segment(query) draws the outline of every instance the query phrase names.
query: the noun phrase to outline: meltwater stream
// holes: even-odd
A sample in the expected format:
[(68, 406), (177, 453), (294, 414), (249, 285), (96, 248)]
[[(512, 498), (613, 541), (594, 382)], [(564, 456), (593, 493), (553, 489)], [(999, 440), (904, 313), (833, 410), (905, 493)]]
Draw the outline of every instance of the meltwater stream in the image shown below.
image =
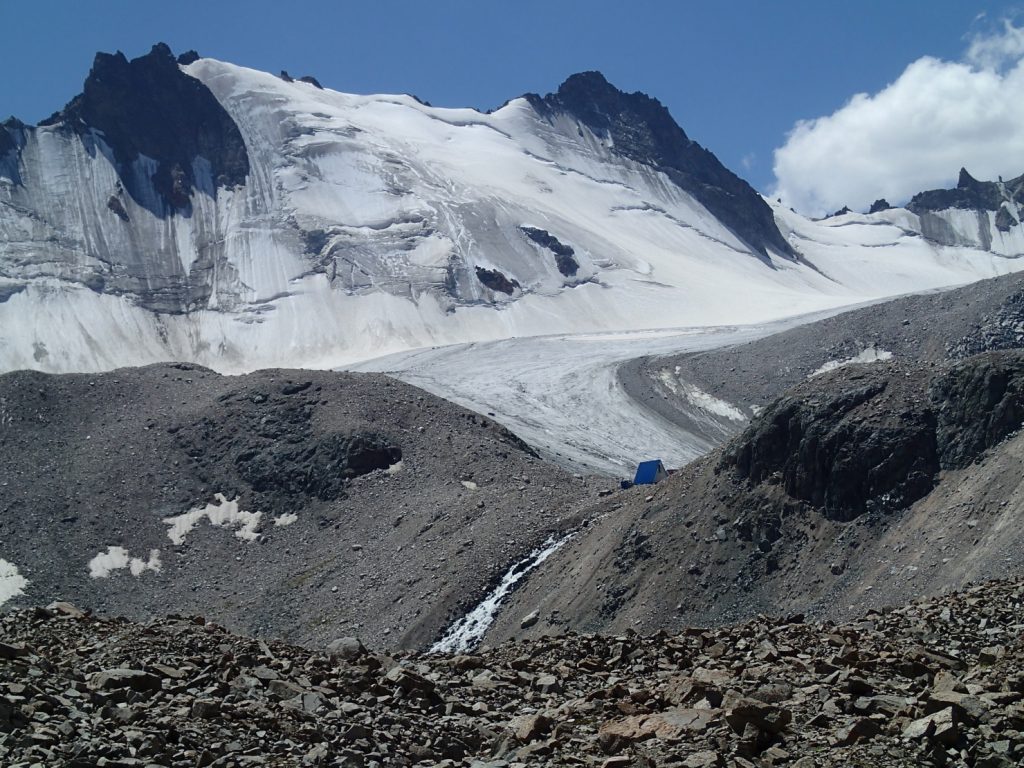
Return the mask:
[(445, 633), (442, 638), (431, 647), (431, 652), (442, 653), (458, 653), (471, 651), (479, 644), (487, 630), (494, 622), (501, 603), (523, 576), (538, 566), (567, 542), (575, 534), (569, 533), (560, 538), (550, 537), (544, 544), (516, 563), (506, 572), (497, 587), (489, 593), (477, 607), (453, 624)]

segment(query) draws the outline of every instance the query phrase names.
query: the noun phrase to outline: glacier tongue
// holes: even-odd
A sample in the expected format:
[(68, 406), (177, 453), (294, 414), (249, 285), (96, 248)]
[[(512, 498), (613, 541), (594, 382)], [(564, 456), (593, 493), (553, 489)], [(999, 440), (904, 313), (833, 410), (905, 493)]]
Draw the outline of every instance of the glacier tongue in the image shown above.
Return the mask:
[[(153, 179), (159, 162), (142, 154), (125, 167), (97, 133), (54, 125), (0, 129), (14, 144), (0, 159), (0, 370), (90, 371), (169, 360), (188, 360), (230, 373), (277, 366), (335, 367), (409, 349), (526, 336), (757, 323), (913, 291), (960, 284), (1024, 267), (1022, 226), (981, 238), (978, 217), (957, 210), (928, 213), (961, 234), (943, 246), (921, 237), (922, 218), (903, 209), (815, 222), (772, 204), (778, 229), (802, 258), (770, 253), (764, 259), (664, 172), (615, 151), (614, 143), (565, 111), (539, 109), (532, 98), (514, 99), (492, 114), (430, 107), (409, 96), (355, 96), (207, 59), (198, 59), (180, 70), (209, 89), (243, 136), (250, 169), (243, 185), (220, 186), (210, 163), (200, 156), (182, 173), (196, 184), (184, 210), (161, 209)], [(557, 251), (571, 248), (575, 270), (567, 269)], [(123, 174), (132, 173), (134, 194), (126, 194)]]

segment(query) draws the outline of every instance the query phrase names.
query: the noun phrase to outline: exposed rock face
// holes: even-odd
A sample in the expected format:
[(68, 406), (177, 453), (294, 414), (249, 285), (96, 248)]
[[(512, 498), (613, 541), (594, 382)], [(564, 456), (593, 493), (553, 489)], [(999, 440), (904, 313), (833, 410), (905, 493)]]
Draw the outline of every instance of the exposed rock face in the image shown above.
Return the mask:
[(985, 450), (1000, 442), (1024, 424), (1024, 354), (1017, 352), (990, 352), (961, 362), (935, 381), (930, 388), (931, 400), (937, 414), (936, 435), (941, 464), (945, 468), (965, 467)]
[(16, 184), (21, 184), (21, 179), (18, 164), (18, 150), (20, 146), (25, 125), (13, 117), (0, 124), (0, 177), (6, 177)]
[(531, 227), (524, 226), (520, 228), (528, 238), (539, 245), (548, 249), (555, 255), (557, 265), (560, 272), (567, 277), (574, 277), (580, 267), (574, 256), (574, 248), (562, 243), (554, 236), (545, 230)]
[(995, 224), (998, 230), (1002, 232), (1008, 232), (1020, 223), (1009, 210), (1006, 206), (1001, 206), (998, 211), (995, 220)]
[[(114, 153), (123, 185), (136, 202), (160, 216), (187, 207), (193, 190), (214, 196), (217, 187), (242, 185), (250, 169), (245, 145), (237, 126), (206, 86), (181, 71), (169, 47), (158, 43), (147, 55), (128, 61), (122, 53), (97, 55), (82, 92), (63, 109), (41, 125), (59, 124), (90, 142), (101, 140)], [(151, 174), (152, 182), (166, 208), (159, 208), (140, 179), (150, 174), (139, 165), (140, 155), (157, 163)], [(196, 175), (196, 162), (208, 162), (212, 188)]]
[(934, 416), (925, 408), (908, 408), (890, 388), (889, 371), (873, 370), (815, 380), (780, 399), (752, 422), (746, 431), (730, 445), (722, 459), (723, 467), (732, 467), (738, 476), (754, 484), (765, 482), (778, 483), (788, 496), (820, 508), (832, 519), (850, 520), (872, 507), (903, 507), (931, 491), (938, 467)]
[(907, 370), (881, 365), (816, 378), (779, 399), (762, 414), (726, 449), (720, 464), (751, 484), (776, 484), (791, 498), (819, 508), (829, 518), (846, 522), (867, 511), (903, 508), (931, 492), (939, 470), (963, 467), (1024, 423), (1024, 352), (987, 353), (961, 362), (946, 373), (936, 376), (927, 390), (928, 369)]
[(725, 225), (761, 255), (767, 257), (768, 248), (783, 256), (795, 257), (794, 251), (778, 229), (770, 208), (752, 187), (722, 165), (712, 153), (690, 139), (659, 101), (640, 92), (629, 94), (620, 91), (608, 82), (600, 72), (592, 71), (575, 74), (568, 78), (555, 93), (542, 97), (532, 93), (525, 96), (541, 114), (561, 111), (573, 115), (598, 136), (611, 138), (613, 151), (632, 160), (655, 167), (692, 195)]
[(494, 291), (503, 293), (507, 295), (512, 295), (520, 286), (517, 280), (509, 278), (502, 272), (477, 266), (475, 269), (477, 279), (487, 287)]
[(914, 196), (906, 207), (913, 212), (919, 214), (955, 208), (973, 210), (997, 211), (1005, 200), (1010, 200), (1019, 204), (1024, 204), (1024, 175), (1004, 183), (979, 181), (971, 176), (965, 168), (961, 168), (957, 187), (953, 189), (924, 191)]
[(194, 463), (194, 470), (204, 481), (229, 490), (229, 495), (252, 494), (253, 503), (263, 509), (287, 512), (314, 499), (329, 501), (341, 498), (348, 483), (352, 478), (387, 468), (402, 459), (402, 450), (396, 442), (384, 435), (366, 431), (317, 433), (311, 422), (314, 409), (306, 398), (290, 398), (310, 388), (307, 381), (305, 387), (286, 385), (278, 397), (243, 390), (227, 393), (218, 399), (220, 413), (206, 415), (196, 421), (171, 427), (177, 442)]
[(8, 130), (5, 124), (0, 124), (0, 157), (16, 149), (17, 145)]
[(872, 203), (869, 209), (869, 213), (875, 213), (891, 209), (892, 207), (885, 198), (880, 198)]
[(720, 767), (952, 766), (948, 750), (972, 757), (965, 765), (1011, 768), (1024, 760), (1024, 647), (1021, 642), (1022, 581), (1003, 579), (928, 602), (865, 615), (858, 621), (839, 625), (760, 617), (748, 623), (716, 629), (688, 628), (677, 634), (565, 635), (499, 645), (472, 656), (375, 653), (348, 637), (356, 652), (342, 655), (233, 635), (199, 617), (170, 616), (142, 625), (84, 615), (68, 604), (25, 610), (0, 618), (0, 760), (6, 765), (155, 765), (454, 766), (564, 765)]

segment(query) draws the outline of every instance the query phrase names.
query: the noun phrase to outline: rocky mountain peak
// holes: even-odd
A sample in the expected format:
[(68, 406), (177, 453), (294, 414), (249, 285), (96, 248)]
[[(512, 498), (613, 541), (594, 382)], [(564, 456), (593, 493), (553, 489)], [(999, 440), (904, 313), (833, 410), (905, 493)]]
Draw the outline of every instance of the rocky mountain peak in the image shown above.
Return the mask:
[(977, 180), (963, 166), (959, 171), (957, 187), (950, 189), (938, 189), (921, 192), (913, 197), (907, 207), (911, 211), (918, 214), (933, 212), (954, 208), (967, 210), (996, 211), (1000, 209), (1004, 201), (1024, 205), (1024, 175), (1005, 183)]
[(980, 185), (979, 181), (972, 176), (966, 169), (964, 166), (959, 170), (957, 189), (973, 189), (979, 187)]
[(540, 114), (547, 116), (557, 113), (569, 113), (598, 136), (611, 140), (612, 151), (631, 160), (651, 166), (664, 173), (695, 198), (756, 252), (767, 259), (769, 249), (792, 258), (796, 254), (777, 228), (771, 209), (751, 186), (726, 168), (714, 154), (689, 138), (660, 101), (641, 92), (627, 93), (616, 88), (598, 71), (588, 71), (572, 75), (561, 84), (556, 92), (542, 97), (530, 93), (526, 97)]
[[(112, 151), (124, 186), (135, 200), (159, 215), (187, 207), (193, 189), (213, 195), (218, 187), (241, 185), (249, 172), (249, 162), (242, 136), (234, 122), (205, 85), (183, 72), (168, 45), (159, 42), (145, 55), (129, 61), (123, 53), (98, 53), (80, 95), (42, 124), (58, 124), (85, 137), (102, 140)], [(157, 169), (150, 179), (160, 199), (154, 202), (152, 191), (129, 167), (142, 155), (156, 161)], [(210, 179), (197, 178), (194, 163), (200, 156), (211, 165)]]

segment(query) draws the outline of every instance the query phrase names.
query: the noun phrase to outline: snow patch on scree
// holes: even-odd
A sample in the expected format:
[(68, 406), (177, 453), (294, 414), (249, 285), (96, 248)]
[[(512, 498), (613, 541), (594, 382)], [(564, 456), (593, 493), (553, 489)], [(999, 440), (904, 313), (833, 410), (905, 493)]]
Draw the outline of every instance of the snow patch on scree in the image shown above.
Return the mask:
[(515, 564), (507, 571), (498, 585), (476, 608), (453, 624), (439, 641), (430, 648), (431, 652), (440, 653), (456, 653), (470, 651), (478, 645), (486, 631), (494, 622), (499, 608), (504, 599), (527, 573), (537, 567), (568, 541), (574, 535), (570, 533), (560, 538), (550, 538), (540, 547)]
[(127, 568), (133, 576), (137, 577), (147, 570), (155, 572), (160, 572), (162, 566), (159, 549), (151, 549), (148, 561), (137, 557), (130, 557), (128, 550), (118, 546), (108, 546), (107, 551), (99, 553), (89, 561), (88, 567), (91, 579), (108, 578), (113, 571), (120, 570)]
[(676, 366), (674, 375), (667, 369), (662, 369), (659, 373), (659, 377), (664, 385), (674, 394), (683, 398), (692, 406), (713, 414), (735, 421), (745, 421), (746, 417), (741, 411), (727, 401), (715, 397), (692, 384), (677, 378), (681, 367)]
[(167, 535), (176, 546), (183, 544), (188, 534), (205, 518), (215, 527), (236, 527), (235, 536), (246, 541), (255, 540), (258, 536), (256, 531), (263, 513), (240, 510), (237, 499), (229, 500), (222, 494), (218, 493), (215, 497), (215, 502), (191, 510), (180, 515), (164, 518), (163, 522), (170, 526)]
[(819, 368), (810, 374), (807, 378), (812, 378), (834, 370), (854, 364), (866, 364), (885, 361), (892, 358), (893, 354), (886, 350), (882, 350), (873, 346), (865, 349), (855, 356), (839, 361), (828, 361)]
[(29, 583), (20, 573), (15, 565), (1, 558), (0, 559), (0, 607), (12, 598), (22, 594)]

